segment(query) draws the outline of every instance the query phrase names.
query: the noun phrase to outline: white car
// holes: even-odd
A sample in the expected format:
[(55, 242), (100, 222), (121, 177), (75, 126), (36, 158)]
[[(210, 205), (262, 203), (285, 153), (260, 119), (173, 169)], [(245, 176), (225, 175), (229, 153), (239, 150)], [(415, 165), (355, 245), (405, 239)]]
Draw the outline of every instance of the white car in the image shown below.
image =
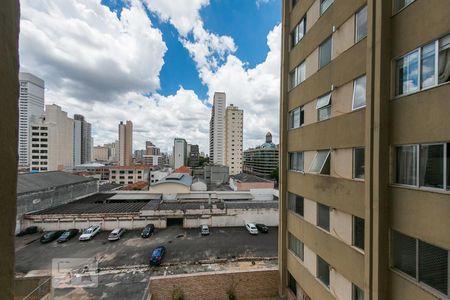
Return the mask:
[(124, 233), (125, 233), (125, 229), (123, 228), (115, 228), (110, 234), (108, 238), (109, 241), (114, 241), (119, 240)]
[(255, 224), (253, 223), (246, 223), (245, 226), (247, 230), (250, 234), (254, 235), (258, 234), (258, 229), (257, 229)]
[(90, 228), (85, 229), (79, 238), (79, 241), (83, 241), (90, 240), (100, 231), (100, 226), (96, 225), (92, 226), (88, 227)]
[(202, 225), (201, 226), (201, 235), (209, 235), (210, 233), (208, 225), (204, 224)]

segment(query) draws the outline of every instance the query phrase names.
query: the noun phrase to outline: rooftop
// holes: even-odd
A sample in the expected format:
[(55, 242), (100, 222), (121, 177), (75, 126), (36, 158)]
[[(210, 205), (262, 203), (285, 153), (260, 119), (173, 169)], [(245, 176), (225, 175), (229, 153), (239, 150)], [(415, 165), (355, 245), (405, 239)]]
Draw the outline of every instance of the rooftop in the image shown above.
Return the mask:
[(271, 181), (266, 179), (253, 175), (245, 173), (239, 173), (239, 174), (231, 176), (234, 179), (241, 182), (273, 182)]
[(152, 186), (156, 186), (162, 184), (168, 183), (172, 183), (181, 184), (190, 187), (192, 184), (192, 176), (189, 175), (184, 173), (173, 173), (169, 175), (168, 175), (152, 185)]
[(113, 170), (148, 170), (152, 168), (152, 166), (150, 165), (134, 165), (130, 166), (114, 166), (109, 169)]
[(34, 192), (47, 189), (56, 187), (81, 183), (86, 182), (96, 181), (97, 179), (89, 177), (85, 177), (72, 174), (60, 171), (52, 171), (48, 172), (36, 173), (19, 174), (17, 182), (17, 193), (18, 195), (26, 193)]

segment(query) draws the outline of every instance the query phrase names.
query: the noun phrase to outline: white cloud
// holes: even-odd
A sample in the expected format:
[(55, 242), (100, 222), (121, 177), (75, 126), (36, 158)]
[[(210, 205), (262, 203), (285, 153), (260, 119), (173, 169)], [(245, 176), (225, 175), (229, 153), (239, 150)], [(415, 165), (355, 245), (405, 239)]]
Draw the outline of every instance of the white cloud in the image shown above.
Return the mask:
[(65, 95), (85, 100), (108, 101), (117, 93), (125, 93), (129, 91), (150, 92), (159, 88), (159, 73), (164, 62), (163, 57), (167, 49), (159, 29), (153, 28), (142, 4), (137, 1), (131, 1), (129, 7), (122, 10), (121, 18), (95, 0), (22, 0), (20, 44), (21, 69), (45, 75), (49, 88), (63, 89)]

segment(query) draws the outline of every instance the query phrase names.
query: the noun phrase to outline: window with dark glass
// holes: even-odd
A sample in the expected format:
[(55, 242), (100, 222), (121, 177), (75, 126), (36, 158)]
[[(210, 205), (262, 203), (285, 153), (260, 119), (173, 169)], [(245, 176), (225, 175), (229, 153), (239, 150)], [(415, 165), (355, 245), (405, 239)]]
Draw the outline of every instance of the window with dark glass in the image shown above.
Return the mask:
[(324, 14), (327, 9), (333, 4), (334, 0), (320, 0), (320, 15)]
[(297, 295), (297, 284), (295, 279), (288, 271), (288, 288), (295, 294), (293, 295)]
[(416, 0), (395, 0), (393, 1), (394, 5), (394, 13), (398, 12), (399, 11), (410, 4)]
[(290, 85), (290, 89), (292, 89), (301, 83), (305, 80), (306, 73), (305, 64), (303, 61), (302, 63), (297, 66), (293, 71), (291, 71), (289, 75), (290, 79), (289, 78)]
[(419, 281), (424, 283), (433, 288), (446, 295), (448, 295), (448, 271), (449, 273), (448, 264), (448, 258), (449, 254), (447, 250), (432, 245), (422, 241), (419, 241), (419, 268), (418, 272), (419, 276)]
[(289, 153), (289, 170), (296, 171), (304, 171), (304, 163), (303, 152), (291, 152), (293, 153)]
[(330, 229), (330, 210), (329, 206), (319, 203), (317, 203), (317, 226), (318, 226), (327, 231), (331, 230)]
[(439, 48), (438, 69), (438, 82), (440, 83), (449, 82), (450, 80), (450, 34), (449, 34), (439, 40)]
[(392, 230), (392, 245), (393, 267), (415, 278), (416, 278), (416, 258), (417, 254), (416, 247), (416, 241), (415, 239)]
[(436, 43), (432, 43), (423, 47), (422, 46), (421, 61), (421, 87), (426, 88), (432, 86), (436, 84), (436, 63), (435, 61), (436, 57), (435, 53), (436, 47)]
[(304, 124), (304, 111), (303, 106), (295, 109), (290, 112), (289, 113), (289, 128), (292, 129), (298, 128)]
[(396, 65), (396, 95), (400, 95), (410, 93), (419, 90), (419, 74), (418, 70), (419, 64), (419, 51), (415, 50), (397, 60)]
[(356, 20), (355, 37), (355, 41), (357, 42), (361, 40), (367, 36), (367, 6), (364, 6), (363, 8), (356, 13)]
[(317, 151), (317, 152), (310, 167), (309, 172), (313, 173), (317, 173), (327, 175), (331, 174), (330, 173), (330, 151), (328, 150), (319, 150), (321, 151)]
[(299, 2), (301, 0), (291, 0), (291, 8), (295, 7)]
[(364, 219), (360, 218), (356, 216), (353, 216), (353, 245), (363, 250), (364, 250)]
[(357, 78), (354, 82), (354, 86), (352, 104), (352, 109), (354, 110), (366, 106), (366, 77), (364, 74), (364, 76)]
[(420, 186), (439, 188), (444, 188), (444, 144), (437, 144), (435, 145), (420, 145), (420, 162), (419, 169), (420, 173), (419, 178), (419, 182)]
[(416, 145), (410, 145), (406, 146), (402, 146), (396, 147), (396, 183), (410, 185), (417, 185), (417, 149)]
[(306, 29), (306, 17), (304, 17), (295, 27), (293, 31), (291, 33), (291, 46), (292, 48), (296, 46), (300, 41), (303, 37), (305, 33)]
[(322, 121), (330, 118), (331, 116), (331, 92), (317, 99), (316, 107), (318, 115), (318, 121)]
[(319, 256), (317, 254), (317, 278), (328, 287), (329, 287), (330, 279), (330, 267), (328, 263)]
[(365, 163), (364, 148), (354, 148), (354, 155), (353, 153), (354, 161), (354, 167), (353, 174), (354, 178), (360, 179), (364, 179), (365, 169)]
[(297, 195), (293, 193), (288, 193), (288, 209), (302, 216), (304, 216), (304, 198), (301, 196)]
[(330, 37), (322, 43), (319, 48), (319, 69), (325, 66), (330, 63), (331, 59), (332, 43), (332, 38)]
[(292, 234), (289, 231), (288, 234), (288, 249), (292, 251), (295, 255), (303, 261), (304, 259), (304, 246), (303, 242), (298, 239)]
[(360, 288), (354, 284), (352, 284), (353, 288), (353, 293), (352, 300), (364, 300), (364, 291)]

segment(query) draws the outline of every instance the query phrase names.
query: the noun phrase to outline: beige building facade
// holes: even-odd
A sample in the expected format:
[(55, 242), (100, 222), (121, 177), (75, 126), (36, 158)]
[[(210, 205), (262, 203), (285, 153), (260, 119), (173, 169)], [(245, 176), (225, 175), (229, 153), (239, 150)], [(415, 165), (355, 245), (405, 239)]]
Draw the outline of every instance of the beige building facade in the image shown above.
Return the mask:
[(93, 160), (98, 161), (108, 161), (109, 157), (109, 151), (108, 147), (102, 146), (95, 146), (93, 149)]
[(281, 94), (280, 117), (280, 205), (279, 245), (280, 296), (290, 299), (377, 299), (448, 299), (450, 294), (449, 272), (450, 224), (450, 103), (450, 2), (437, 0), (351, 0), (283, 0)]
[(30, 171), (45, 171), (68, 170), (73, 167), (73, 119), (69, 118), (66, 112), (62, 111), (61, 107), (54, 105), (46, 105), (45, 112), (38, 118), (34, 118), (30, 125), (31, 129), (30, 132), (31, 136), (30, 149)]
[(119, 166), (128, 166), (132, 164), (132, 155), (133, 133), (133, 123), (128, 120), (125, 124), (121, 121), (118, 128), (119, 130)]
[(238, 174), (242, 172), (243, 158), (243, 110), (242, 110), (232, 104), (226, 108), (225, 119), (225, 165), (229, 167), (229, 174), (234, 175)]

